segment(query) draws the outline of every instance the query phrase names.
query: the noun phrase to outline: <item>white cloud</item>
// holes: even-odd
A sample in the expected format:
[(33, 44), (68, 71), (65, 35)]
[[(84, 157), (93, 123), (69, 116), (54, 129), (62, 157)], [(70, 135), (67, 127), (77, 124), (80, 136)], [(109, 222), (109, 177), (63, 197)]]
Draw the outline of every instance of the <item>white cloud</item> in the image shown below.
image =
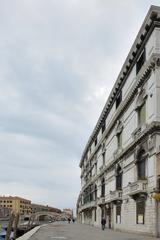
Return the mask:
[(127, 54), (151, 3), (156, 5), (160, 1), (138, 0), (111, 1), (97, 0), (58, 0), (33, 0), (7, 0), (1, 2), (0, 15), (0, 50), (1, 54), (0, 60), (0, 163), (3, 171), (0, 177), (0, 194), (19, 195), (40, 203), (51, 204), (57, 207), (74, 207), (76, 197), (80, 189), (80, 172), (78, 166), (83, 149), (103, 107)]

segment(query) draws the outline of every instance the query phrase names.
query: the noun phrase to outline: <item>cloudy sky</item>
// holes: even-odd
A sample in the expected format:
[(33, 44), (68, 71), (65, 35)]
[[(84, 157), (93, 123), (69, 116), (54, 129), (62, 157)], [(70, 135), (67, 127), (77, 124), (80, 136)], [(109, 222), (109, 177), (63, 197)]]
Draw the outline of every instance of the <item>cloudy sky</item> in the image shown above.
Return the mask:
[(48, 204), (60, 208), (70, 207), (74, 209), (76, 201), (80, 188), (80, 175), (79, 162), (86, 143), (94, 127), (111, 89), (138, 31), (151, 4), (160, 5), (160, 1), (138, 0), (45, 0), (1, 0), (0, 5), (0, 170), (0, 195), (16, 195), (31, 199), (34, 203)]

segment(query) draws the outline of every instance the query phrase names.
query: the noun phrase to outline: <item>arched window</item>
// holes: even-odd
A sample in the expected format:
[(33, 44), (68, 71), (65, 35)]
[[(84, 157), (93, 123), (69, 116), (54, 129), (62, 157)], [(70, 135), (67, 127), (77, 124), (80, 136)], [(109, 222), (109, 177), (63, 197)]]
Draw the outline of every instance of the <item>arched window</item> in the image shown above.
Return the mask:
[(146, 163), (145, 150), (144, 149), (140, 149), (137, 155), (137, 172), (138, 180), (142, 180), (146, 178), (146, 173), (145, 169), (146, 167)]
[(105, 197), (105, 179), (103, 178), (101, 182), (101, 196), (104, 197)]
[(117, 143), (117, 148), (120, 149), (122, 148), (122, 139), (123, 135), (122, 137), (123, 133), (122, 135), (123, 129), (123, 124), (121, 120), (118, 120), (117, 122), (116, 129)]
[(97, 185), (95, 183), (94, 190), (94, 199), (97, 200)]
[(89, 201), (93, 201), (93, 195), (92, 186), (89, 186)]
[(117, 169), (116, 182), (116, 190), (122, 190), (122, 170), (120, 166), (118, 165)]
[(147, 93), (145, 87), (144, 87), (140, 89), (139, 87), (138, 91), (138, 95), (136, 101), (136, 108), (135, 110), (137, 111), (138, 115), (137, 114), (138, 118), (138, 126), (141, 126), (146, 123), (146, 103)]

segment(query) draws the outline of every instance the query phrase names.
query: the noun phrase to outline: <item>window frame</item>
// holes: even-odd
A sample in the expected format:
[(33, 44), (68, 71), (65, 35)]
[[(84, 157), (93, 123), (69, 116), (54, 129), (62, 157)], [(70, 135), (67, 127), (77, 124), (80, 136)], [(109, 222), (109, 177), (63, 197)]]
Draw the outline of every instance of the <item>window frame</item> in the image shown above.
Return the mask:
[(146, 49), (144, 48), (140, 54), (136, 62), (136, 76), (138, 74), (144, 64), (146, 60)]
[[(145, 199), (138, 199), (136, 202), (136, 224), (143, 224), (144, 226), (145, 222), (145, 211), (146, 203)], [(138, 205), (139, 203), (139, 207)]]
[(116, 108), (117, 110), (119, 106), (122, 101), (122, 91), (121, 89), (116, 97), (116, 102), (115, 100), (116, 104)]
[(142, 148), (139, 152), (137, 156), (137, 179), (140, 180), (146, 180), (146, 159), (144, 155), (145, 155), (145, 150)]
[[(138, 109), (138, 126), (141, 126), (145, 124), (146, 122), (146, 101), (144, 101), (144, 102)], [(144, 115), (145, 116), (142, 115), (143, 113)]]
[[(116, 222), (117, 224), (121, 224), (121, 214), (122, 208), (122, 204), (121, 203), (117, 203), (116, 206)], [(120, 221), (118, 221), (118, 215), (120, 217), (119, 219)], [(120, 214), (118, 214), (118, 213), (119, 213)]]
[(117, 134), (117, 148), (120, 149), (122, 148), (122, 130), (121, 132)]
[(101, 197), (105, 197), (105, 178), (103, 177), (101, 181)]

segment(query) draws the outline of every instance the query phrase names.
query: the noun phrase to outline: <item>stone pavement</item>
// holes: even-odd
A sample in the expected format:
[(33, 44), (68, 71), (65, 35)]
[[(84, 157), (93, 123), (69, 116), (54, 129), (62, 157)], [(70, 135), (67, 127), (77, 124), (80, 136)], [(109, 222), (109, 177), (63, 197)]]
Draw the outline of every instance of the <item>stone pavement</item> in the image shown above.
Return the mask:
[(54, 240), (52, 239), (59, 240), (63, 239), (66, 240), (147, 240), (160, 239), (158, 238), (154, 238), (140, 235), (125, 233), (112, 231), (107, 229), (103, 232), (101, 229), (86, 225), (79, 224), (75, 223), (67, 224), (69, 223), (51, 223), (46, 226), (42, 226), (33, 236), (28, 239), (31, 240)]

